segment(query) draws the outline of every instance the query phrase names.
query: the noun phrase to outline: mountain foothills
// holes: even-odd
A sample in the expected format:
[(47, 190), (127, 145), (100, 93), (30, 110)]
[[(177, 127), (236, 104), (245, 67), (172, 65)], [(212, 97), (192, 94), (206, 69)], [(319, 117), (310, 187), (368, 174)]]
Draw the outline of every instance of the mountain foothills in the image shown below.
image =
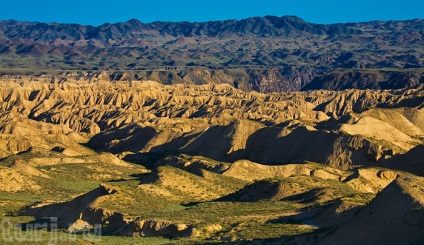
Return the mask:
[(266, 17), (197, 23), (154, 22), (146, 25), (137, 20), (94, 27), (75, 24), (0, 21), (0, 207), (1, 223), (0, 242), (35, 244), (292, 244), (424, 244), (424, 78), (424, 21), (419, 19), (406, 21), (379, 21), (325, 25), (308, 23), (294, 16)]
[[(424, 176), (424, 85), (396, 90), (375, 90), (315, 91), (265, 94), (254, 91), (246, 92), (225, 84), (192, 85), (188, 84), (165, 85), (152, 81), (110, 81), (109, 77), (88, 79), (68, 77), (66, 81), (52, 81), (50, 76), (2, 78), (0, 85), (0, 211), (8, 220), (4, 225), (12, 229), (19, 224), (24, 235), (40, 237), (40, 243), (48, 242), (53, 232), (35, 231), (24, 228), (55, 216), (62, 242), (68, 234), (77, 233), (65, 243), (92, 244), (83, 233), (101, 224), (103, 235), (95, 243), (112, 244), (184, 244), (233, 242), (259, 244), (371, 244), (381, 243), (416, 244), (424, 242)], [(13, 239), (8, 232), (0, 234), (2, 239)]]
[(424, 61), (424, 21), (420, 19), (405, 21), (380, 21), (323, 25), (309, 23), (293, 16), (276, 17), (271, 15), (240, 20), (217, 21), (197, 23), (183, 22), (155, 22), (146, 24), (134, 19), (123, 23), (105, 24), (98, 26), (71, 24), (25, 22), (10, 20), (0, 21), (0, 73), (4, 75), (32, 75), (49, 74), (60, 75), (60, 80), (70, 74), (74, 76), (97, 77), (104, 70), (111, 80), (154, 80), (166, 84), (191, 84), (226, 83), (245, 91), (253, 90), (265, 93), (320, 89), (342, 90), (347, 89), (390, 89), (411, 88), (423, 83)]

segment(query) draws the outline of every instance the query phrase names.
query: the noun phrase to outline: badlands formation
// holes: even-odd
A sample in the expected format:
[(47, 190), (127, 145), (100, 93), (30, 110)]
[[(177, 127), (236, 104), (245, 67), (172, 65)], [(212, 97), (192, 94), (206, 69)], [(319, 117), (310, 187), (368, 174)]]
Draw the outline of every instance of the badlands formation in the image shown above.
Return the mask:
[[(232, 242), (262, 244), (419, 244), (424, 242), (424, 147), (424, 86), (397, 90), (373, 90), (315, 91), (264, 94), (253, 91), (245, 92), (226, 84), (187, 85), (165, 85), (152, 81), (137, 81), (69, 80), (59, 82), (43, 78), (3, 77), (0, 86), (0, 213), (10, 219), (10, 225), (35, 223), (54, 216), (61, 233), (76, 232), (101, 224), (103, 243), (219, 243)], [(87, 241), (77, 235), (76, 245)]]

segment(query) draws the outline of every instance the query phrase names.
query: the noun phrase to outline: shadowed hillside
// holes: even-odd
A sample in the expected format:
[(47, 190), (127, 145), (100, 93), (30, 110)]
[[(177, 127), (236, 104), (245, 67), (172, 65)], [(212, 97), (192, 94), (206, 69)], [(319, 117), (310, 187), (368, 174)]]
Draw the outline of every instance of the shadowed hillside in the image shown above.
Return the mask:
[[(72, 236), (76, 244), (87, 242), (85, 233), (102, 229), (101, 241), (108, 244), (169, 243), (239, 243), (337, 244), (342, 241), (348, 244), (385, 242), (418, 243), (422, 241), (422, 185), (424, 173), (422, 166), (422, 151), (424, 139), (423, 115), (424, 97), (423, 85), (414, 88), (391, 90), (356, 90), (334, 91), (324, 90), (268, 94), (239, 90), (227, 84), (190, 85), (186, 84), (165, 85), (152, 81), (110, 81), (108, 77), (86, 80), (73, 77), (58, 81), (46, 75), (35, 81), (33, 77), (3, 77), (0, 83), (0, 204), (0, 214), (9, 220), (4, 226), (23, 235), (40, 235), (40, 243), (48, 242), (53, 233), (65, 237)], [(34, 231), (30, 227), (47, 221), (55, 226)]]

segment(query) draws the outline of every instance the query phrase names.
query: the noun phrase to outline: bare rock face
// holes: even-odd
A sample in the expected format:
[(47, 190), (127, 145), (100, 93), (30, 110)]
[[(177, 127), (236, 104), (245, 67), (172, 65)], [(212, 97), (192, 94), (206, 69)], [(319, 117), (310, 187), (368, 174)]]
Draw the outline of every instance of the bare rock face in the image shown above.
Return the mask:
[(36, 191), (40, 189), (41, 187), (31, 178), (25, 174), (21, 174), (21, 171), (18, 171), (14, 169), (7, 168), (1, 167), (0, 170), (0, 190), (2, 191), (14, 193), (21, 191)]
[(289, 92), (298, 91), (302, 88), (307, 84), (311, 82), (312, 79), (318, 76), (317, 71), (313, 69), (303, 67), (300, 69), (291, 68), (282, 70), (281, 69), (273, 68), (267, 70), (259, 76), (253, 78), (251, 82), (252, 89), (259, 92), (263, 93), (280, 92)]
[(162, 236), (174, 238), (192, 235), (193, 227), (185, 224), (165, 221), (149, 220), (142, 220), (139, 218), (126, 218), (124, 214), (100, 207), (96, 203), (101, 199), (107, 198), (107, 196), (116, 194), (118, 191), (116, 188), (106, 184), (102, 184), (99, 188), (78, 197), (70, 201), (56, 204), (40, 204), (30, 207), (25, 210), (25, 215), (31, 215), (37, 217), (54, 217), (58, 218), (58, 228), (65, 228), (70, 232), (77, 232), (91, 229), (97, 225), (105, 226), (107, 231), (116, 233), (114, 235), (138, 237), (151, 237)]
[[(366, 207), (359, 211), (357, 215), (344, 225), (337, 229), (335, 233), (323, 240), (320, 244), (338, 244), (341, 242), (347, 244), (356, 244), (360, 243), (364, 244), (385, 243), (414, 243), (422, 241), (424, 234), (418, 224), (422, 223), (424, 218), (423, 207), (423, 197), (420, 191), (422, 184), (422, 179), (416, 179), (412, 180), (409, 178), (403, 179), (399, 178), (394, 181), (385, 189)], [(395, 233), (391, 232), (394, 230), (398, 231)]]
[(308, 211), (306, 211), (298, 215), (300, 219), (304, 220), (307, 222), (313, 223), (318, 226), (327, 228), (334, 227), (338, 227), (343, 225), (350, 221), (356, 214), (364, 205), (358, 203), (352, 202), (345, 200), (338, 199), (330, 205), (326, 205), (322, 207)]
[(87, 223), (92, 225), (99, 223), (114, 215), (114, 213), (107, 210), (99, 209), (92, 207), (93, 202), (100, 197), (113, 193), (114, 191), (103, 185), (98, 188), (67, 202), (55, 204), (43, 203), (45, 204), (38, 204), (25, 210), (25, 214), (37, 217), (59, 217), (59, 227), (68, 229), (75, 230), (79, 227), (83, 227)]
[(141, 220), (137, 219), (132, 221), (125, 225), (119, 230), (115, 233), (122, 236), (143, 237), (155, 237), (160, 236), (173, 238), (178, 237), (191, 236), (193, 228), (181, 223), (177, 223), (164, 221), (148, 220)]
[[(386, 239), (387, 231), (394, 229), (392, 223), (404, 230), (411, 243), (422, 238), (422, 233), (416, 229), (421, 223), (422, 179), (412, 174), (424, 176), (423, 151), (424, 129), (421, 121), (424, 94), (422, 86), (411, 89), (376, 91), (367, 90), (321, 91), (264, 94), (255, 92), (244, 92), (227, 84), (183, 85), (165, 85), (152, 81), (126, 81), (128, 77), (115, 74), (120, 81), (112, 82), (101, 80), (77, 80), (71, 77), (65, 81), (27, 81), (25, 77), (15, 78), (0, 84), (0, 190), (18, 195), (45, 195), (51, 198), (33, 204), (22, 201), (23, 214), (37, 218), (58, 217), (58, 228), (73, 232), (94, 229), (99, 225), (109, 234), (141, 238), (156, 236), (190, 240), (219, 239), (236, 241), (239, 237), (252, 235), (246, 230), (255, 227), (261, 229), (288, 227), (305, 232), (319, 231), (320, 235), (313, 242), (333, 242), (346, 235), (358, 243), (376, 242), (374, 235)], [(300, 220), (299, 226), (293, 222), (281, 224), (286, 218)], [(265, 79), (273, 79), (279, 75), (273, 70)], [(375, 225), (371, 225), (373, 216), (368, 213), (378, 214)], [(354, 236), (359, 233), (367, 235), (362, 240)], [(205, 212), (214, 214), (216, 218), (205, 217)], [(95, 189), (95, 183), (103, 183)]]
[(390, 158), (381, 161), (381, 163), (389, 168), (408, 172), (413, 173), (417, 175), (422, 176), (424, 172), (423, 163), (424, 163), (423, 158), (424, 153), (423, 149), (423, 145), (419, 145), (406, 152), (401, 154), (397, 154)]
[(38, 176), (46, 178), (50, 178), (47, 175), (41, 172), (34, 167), (29, 164), (29, 163), (19, 159), (17, 160), (16, 160), (11, 164), (8, 167), (15, 170), (20, 172), (26, 175), (33, 176)]
[(380, 170), (377, 174), (378, 177), (384, 180), (394, 180), (398, 178), (399, 176), (398, 174), (392, 171), (388, 170), (384, 171), (383, 169), (381, 172)]
[(330, 168), (323, 167), (322, 169), (318, 169), (309, 164), (297, 164), (275, 165), (273, 166), (260, 164), (246, 160), (240, 160), (233, 163), (230, 168), (229, 168), (223, 172), (223, 175), (237, 178), (242, 179), (249, 181), (262, 180), (270, 178), (284, 178), (292, 176), (302, 176), (306, 175), (315, 176), (324, 179), (334, 179), (339, 180), (343, 178), (342, 172), (335, 171), (334, 169)]
[(80, 231), (89, 230), (93, 228), (93, 226), (89, 223), (88, 222), (81, 219), (79, 219), (73, 223), (67, 230), (72, 233), (76, 233)]
[(380, 145), (374, 145), (368, 149), (368, 158), (373, 161), (378, 162), (384, 155), (384, 151), (383, 153), (382, 146)]
[[(34, 148), (64, 149), (56, 152), (69, 156), (87, 155), (88, 151), (77, 143), (88, 141), (86, 145), (94, 150), (126, 155), (139, 152), (144, 153), (152, 152), (159, 153), (177, 151), (193, 155), (200, 155), (218, 160), (231, 162), (242, 159), (268, 164), (283, 164), (307, 161), (319, 162), (342, 169), (375, 165), (399, 153), (404, 153), (421, 144), (424, 133), (419, 117), (424, 94), (421, 87), (415, 89), (394, 91), (372, 91), (350, 90), (341, 92), (325, 91), (273, 94), (247, 93), (223, 84), (165, 86), (153, 81), (140, 82), (70, 81), (52, 84), (44, 82), (34, 83), (21, 78), (18, 82), (10, 81), (1, 85), (5, 87), (1, 92), (2, 123), (0, 131), (5, 142), (0, 150), (11, 153), (24, 152)], [(22, 136), (33, 135), (31, 140)], [(52, 139), (60, 144), (51, 145)]]
[(14, 154), (17, 154), (23, 152), (29, 151), (32, 147), (31, 141), (27, 139), (10, 139), (12, 140), (3, 141), (3, 148), (2, 150), (10, 152)]
[(302, 90), (315, 90), (319, 89), (332, 90), (359, 89), (385, 89), (408, 88), (412, 88), (420, 85), (421, 74), (413, 74), (405, 72), (383, 72), (363, 72), (346, 70), (332, 72), (315, 78), (312, 81), (302, 88)]

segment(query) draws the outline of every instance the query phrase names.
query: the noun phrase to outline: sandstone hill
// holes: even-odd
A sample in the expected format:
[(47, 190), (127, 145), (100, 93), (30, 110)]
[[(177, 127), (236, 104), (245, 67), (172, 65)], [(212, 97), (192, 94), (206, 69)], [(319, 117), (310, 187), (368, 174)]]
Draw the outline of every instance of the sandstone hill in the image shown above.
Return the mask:
[[(56, 216), (61, 233), (80, 232), (100, 224), (108, 239), (126, 236), (130, 243), (148, 242), (158, 238), (163, 242), (199, 243), (212, 242), (237, 242), (305, 244), (370, 243), (394, 241), (398, 243), (420, 243), (424, 236), (419, 230), (422, 224), (422, 152), (424, 137), (424, 98), (423, 85), (414, 88), (394, 90), (356, 90), (334, 91), (324, 90), (267, 94), (239, 90), (227, 84), (165, 85), (152, 81), (111, 81), (107, 78), (90, 80), (71, 78), (59, 81), (43, 76), (36, 80), (25, 76), (4, 78), (0, 83), (0, 213), (11, 218), (11, 225), (20, 224), (28, 225)], [(400, 231), (392, 234), (394, 227)]]

